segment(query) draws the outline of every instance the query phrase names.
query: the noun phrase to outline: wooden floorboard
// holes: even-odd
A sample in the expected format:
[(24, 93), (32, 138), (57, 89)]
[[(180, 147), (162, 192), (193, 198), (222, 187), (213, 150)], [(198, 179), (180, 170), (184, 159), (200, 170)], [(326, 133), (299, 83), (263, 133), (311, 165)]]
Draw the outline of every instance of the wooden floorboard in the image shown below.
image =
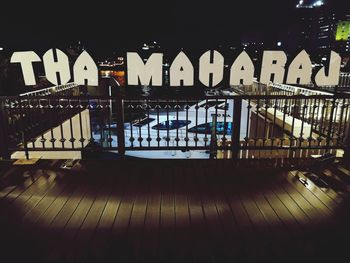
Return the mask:
[[(10, 167), (0, 191), (0, 226), (3, 252), (0, 257), (5, 262), (30, 261), (45, 262), (233, 262), (238, 259), (257, 259), (305, 257), (313, 258), (320, 255), (334, 257), (346, 252), (345, 244), (350, 241), (350, 231), (347, 193), (331, 189), (320, 189), (311, 180), (306, 186), (294, 176), (304, 171), (277, 169), (265, 162), (253, 169), (254, 161), (247, 161), (238, 165), (233, 162), (191, 161), (156, 161), (122, 160), (111, 162), (82, 161), (79, 169), (72, 171), (59, 169), (60, 162), (43, 162), (42, 167), (38, 164), (35, 168)], [(349, 166), (342, 162), (340, 170), (333, 167), (322, 171), (335, 178), (337, 169), (346, 177)], [(28, 169), (33, 169), (33, 178), (21, 177)]]

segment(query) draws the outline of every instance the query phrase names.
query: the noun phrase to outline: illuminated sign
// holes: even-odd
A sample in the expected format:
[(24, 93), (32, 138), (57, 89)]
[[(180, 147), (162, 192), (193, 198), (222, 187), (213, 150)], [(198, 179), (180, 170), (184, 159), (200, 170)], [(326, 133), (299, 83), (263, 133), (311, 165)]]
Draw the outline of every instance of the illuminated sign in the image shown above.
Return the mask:
[(350, 33), (350, 21), (340, 21), (337, 26), (336, 37), (336, 41), (347, 41), (349, 39)]
[[(48, 81), (55, 85), (67, 84), (73, 77), (75, 83), (82, 85), (98, 86), (98, 68), (92, 57), (85, 51), (82, 52), (73, 65), (72, 76), (68, 57), (65, 53), (58, 49), (50, 49), (43, 56), (42, 60), (34, 51), (14, 52), (11, 58), (11, 63), (19, 63), (22, 69), (24, 81), (26, 86), (36, 85), (36, 81), (33, 67), (33, 63), (43, 61), (46, 77)], [(311, 84), (312, 64), (309, 56), (304, 49), (293, 59), (286, 69), (287, 57), (284, 51), (264, 51), (261, 65), (260, 82), (264, 84), (274, 83), (281, 84), (286, 80), (286, 84)], [(126, 70), (127, 82), (128, 85), (142, 85), (163, 86), (163, 53), (153, 53), (146, 59), (142, 59), (137, 52), (126, 52), (126, 58), (127, 66)], [(198, 80), (205, 86), (211, 88), (215, 87), (222, 82), (224, 73), (224, 58), (222, 54), (214, 49), (203, 53), (199, 58)], [(194, 68), (192, 63), (185, 53), (180, 51), (170, 65), (169, 75), (170, 79), (170, 86), (176, 87), (181, 86), (194, 86)], [(247, 53), (243, 50), (235, 59), (230, 68), (229, 85), (252, 85), (254, 80), (255, 67), (251, 59)], [(330, 55), (328, 74), (326, 76), (326, 71), (324, 67), (320, 68), (315, 76), (315, 84), (319, 86), (324, 85), (338, 85), (341, 61), (341, 57), (337, 53), (332, 51)]]

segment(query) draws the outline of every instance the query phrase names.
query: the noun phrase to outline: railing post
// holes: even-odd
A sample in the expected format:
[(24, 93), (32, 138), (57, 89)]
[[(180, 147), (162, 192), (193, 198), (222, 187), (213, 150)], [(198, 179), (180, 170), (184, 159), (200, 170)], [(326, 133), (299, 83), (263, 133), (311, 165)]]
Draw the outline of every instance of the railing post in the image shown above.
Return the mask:
[(2, 99), (0, 99), (0, 157), (3, 159), (10, 159), (10, 153), (8, 147), (9, 146), (8, 143), (9, 136), (8, 135), (8, 120), (9, 122), (5, 109), (5, 101)]
[(116, 110), (117, 116), (116, 120), (117, 126), (117, 133), (118, 149), (118, 153), (123, 157), (125, 153), (125, 143), (124, 124), (124, 115), (123, 98), (121, 92), (120, 94), (120, 90), (117, 91), (116, 100)]
[(213, 115), (212, 116), (212, 126), (211, 131), (210, 148), (210, 154), (209, 158), (212, 159), (216, 159), (217, 155), (217, 137), (216, 133), (217, 119), (217, 115), (215, 114)]
[(236, 160), (239, 159), (240, 145), (240, 134), (241, 122), (242, 102), (242, 98), (240, 97), (236, 97), (235, 99), (234, 97), (233, 117), (232, 130), (231, 145), (232, 159)]
[(349, 116), (347, 120), (345, 120), (346, 126), (344, 132), (343, 142), (344, 148), (344, 153), (343, 158), (349, 161), (350, 161), (350, 125)]

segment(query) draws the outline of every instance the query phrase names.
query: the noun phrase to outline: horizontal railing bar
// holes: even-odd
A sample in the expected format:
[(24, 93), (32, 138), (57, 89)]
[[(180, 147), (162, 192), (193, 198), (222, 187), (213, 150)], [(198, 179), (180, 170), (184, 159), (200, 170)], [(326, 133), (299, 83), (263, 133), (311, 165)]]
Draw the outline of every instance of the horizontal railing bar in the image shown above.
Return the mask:
[[(317, 150), (334, 149), (338, 149), (340, 150), (344, 148), (344, 146), (301, 146), (302, 147), (297, 146), (293, 147), (287, 146), (268, 146), (239, 146), (238, 149), (241, 150), (277, 150), (281, 151), (292, 150), (292, 151), (297, 150)], [(125, 150), (130, 151), (136, 150), (139, 151), (144, 151), (151, 150), (149, 151), (160, 150), (210, 150), (210, 146), (182, 146), (176, 147), (178, 146), (151, 147), (141, 147), (137, 146), (133, 147), (127, 147), (126, 145)], [(41, 148), (35, 147), (37, 148), (29, 148), (28, 151), (38, 152), (41, 151), (45, 152), (50, 151), (56, 152), (63, 151), (73, 151), (92, 150), (90, 149), (97, 150), (113, 150), (117, 151), (118, 147), (101, 147), (93, 148), (95, 147), (75, 148), (76, 149), (68, 148)], [(217, 146), (216, 149), (219, 150), (225, 150), (229, 151), (233, 148), (229, 146)], [(9, 148), (9, 150), (14, 151), (25, 151), (25, 148)]]
[[(144, 100), (148, 101), (157, 100), (188, 100), (211, 99), (273, 99), (350, 99), (350, 94), (346, 93), (340, 93), (342, 94), (326, 95), (230, 95), (208, 96), (163, 96), (152, 97), (132, 96), (121, 96), (121, 98), (127, 101), (135, 101)], [(1, 96), (0, 100), (30, 100), (37, 101), (35, 100), (65, 99), (69, 99), (70, 101), (89, 100), (95, 99), (106, 100), (110, 99), (114, 100), (117, 98), (114, 96), (79, 96), (55, 95), (51, 95), (47, 96), (29, 97), (9, 96)]]

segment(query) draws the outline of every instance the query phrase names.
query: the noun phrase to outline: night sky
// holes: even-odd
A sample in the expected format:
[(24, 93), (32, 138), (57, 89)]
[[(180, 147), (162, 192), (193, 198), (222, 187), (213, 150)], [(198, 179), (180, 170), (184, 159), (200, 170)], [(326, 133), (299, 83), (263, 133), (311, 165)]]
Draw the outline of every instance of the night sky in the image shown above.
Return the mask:
[[(161, 4), (148, 1), (141, 3), (126, 1), (115, 1), (111, 3), (100, 1), (95, 1), (93, 6), (89, 6), (88, 1), (80, 5), (71, 3), (56, 2), (46, 1), (46, 5), (29, 3), (25, 4), (15, 2), (1, 9), (0, 45), (9, 49), (43, 49), (63, 45), (79, 40), (96, 50), (104, 51), (119, 48), (131, 49), (145, 42), (156, 40), (165, 46), (172, 47), (186, 46), (191, 47), (205, 46), (210, 47), (220, 44), (227, 45), (251, 40), (274, 41), (280, 32), (287, 30), (294, 20), (296, 0), (262, 0), (226, 1), (214, 0), (209, 3), (189, 1), (165, 1)], [(337, 1), (337, 7), (349, 8), (349, 1)]]

